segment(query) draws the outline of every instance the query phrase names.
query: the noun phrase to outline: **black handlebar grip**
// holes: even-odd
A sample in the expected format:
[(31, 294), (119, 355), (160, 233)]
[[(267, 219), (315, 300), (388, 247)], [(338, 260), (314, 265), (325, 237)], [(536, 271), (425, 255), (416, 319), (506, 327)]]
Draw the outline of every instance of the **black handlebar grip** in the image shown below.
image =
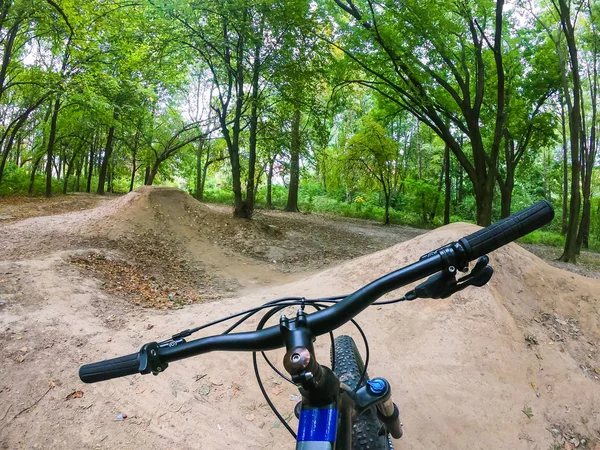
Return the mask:
[(79, 373), (80, 380), (86, 383), (91, 383), (134, 374), (139, 373), (140, 357), (139, 352), (136, 353), (117, 358), (107, 360), (81, 366)]
[(459, 241), (465, 250), (470, 261), (474, 260), (511, 242), (549, 223), (554, 218), (554, 211), (552, 205), (546, 200), (542, 200), (529, 207), (522, 210), (498, 222), (461, 239)]

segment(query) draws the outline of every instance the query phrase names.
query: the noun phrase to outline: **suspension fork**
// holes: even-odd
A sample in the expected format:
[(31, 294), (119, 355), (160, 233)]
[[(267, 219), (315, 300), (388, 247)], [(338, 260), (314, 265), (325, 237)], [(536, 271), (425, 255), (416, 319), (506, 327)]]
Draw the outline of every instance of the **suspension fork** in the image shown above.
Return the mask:
[(313, 344), (315, 339), (309, 329), (304, 311), (299, 309), (295, 320), (290, 320), (283, 314), (280, 320), (280, 329), (285, 342), (287, 351), (284, 357), (284, 367), (298, 387), (302, 396), (300, 410), (295, 412), (299, 419), (299, 427), (297, 439), (297, 450), (351, 450), (352, 440), (352, 426), (359, 414), (376, 405), (379, 417), (393, 437), (400, 438), (402, 434), (398, 409), (391, 399), (391, 387), (385, 379), (377, 378), (369, 381), (355, 392), (340, 383), (339, 379), (331, 369), (320, 365), (315, 356)]

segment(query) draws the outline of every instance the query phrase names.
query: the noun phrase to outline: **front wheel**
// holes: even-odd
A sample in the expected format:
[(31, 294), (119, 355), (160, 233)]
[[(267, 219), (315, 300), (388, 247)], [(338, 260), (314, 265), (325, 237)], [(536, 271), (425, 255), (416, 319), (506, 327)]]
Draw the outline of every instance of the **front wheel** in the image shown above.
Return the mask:
[[(360, 415), (353, 425), (352, 440), (352, 450), (394, 450), (388, 434), (378, 417), (375, 406)], [(339, 376), (340, 381), (348, 386), (352, 389), (355, 389), (360, 379), (364, 366), (362, 358), (353, 340), (350, 336), (342, 335), (335, 338), (334, 345), (335, 350), (332, 354), (332, 363), (335, 374)], [(365, 378), (361, 384), (362, 386), (369, 379), (366, 373)]]

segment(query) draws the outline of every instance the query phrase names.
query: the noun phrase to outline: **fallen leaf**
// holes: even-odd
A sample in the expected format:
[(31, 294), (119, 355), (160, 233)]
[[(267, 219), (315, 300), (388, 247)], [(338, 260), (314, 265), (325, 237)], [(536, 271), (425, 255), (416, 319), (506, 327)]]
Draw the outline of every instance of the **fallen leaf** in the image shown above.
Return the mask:
[(525, 415), (529, 418), (533, 417), (534, 414), (533, 413), (531, 407), (527, 406), (525, 406), (522, 411)]
[[(594, 370), (596, 374), (600, 375), (600, 368), (597, 368)], [(600, 447), (599, 448), (600, 450)]]
[(83, 397), (83, 391), (74, 391), (65, 398), (65, 400), (70, 400)]

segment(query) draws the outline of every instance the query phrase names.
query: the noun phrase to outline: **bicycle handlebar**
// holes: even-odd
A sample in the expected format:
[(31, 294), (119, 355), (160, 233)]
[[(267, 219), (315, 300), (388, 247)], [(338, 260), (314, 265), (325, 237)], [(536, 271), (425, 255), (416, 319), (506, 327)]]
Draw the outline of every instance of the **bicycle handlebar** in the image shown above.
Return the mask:
[(542, 200), (496, 223), (460, 239), (459, 242), (464, 248), (470, 260), (476, 259), (529, 233), (539, 228), (553, 219), (554, 213), (552, 206), (547, 200)]
[(139, 352), (132, 354), (82, 366), (79, 372), (80, 379), (84, 382), (91, 383), (134, 374), (139, 373), (139, 367), (140, 353)]
[[(555, 215), (550, 203), (543, 200), (495, 224), (474, 233), (424, 256), (417, 262), (386, 275), (359, 289), (331, 307), (316, 312), (307, 316), (308, 326), (314, 336), (323, 335), (345, 324), (379, 298), (389, 292), (443, 270), (451, 266), (462, 268), (467, 267), (469, 262), (506, 244), (550, 222)], [(151, 351), (155, 360), (165, 365), (173, 361), (213, 351), (264, 351), (283, 347), (284, 343), (279, 326), (273, 326), (262, 330), (211, 336), (177, 344), (172, 346), (159, 347), (156, 343), (146, 344), (140, 352), (122, 357), (85, 365), (80, 368), (79, 374), (82, 381), (90, 383), (137, 373), (148, 373), (147, 362), (149, 356), (144, 353), (149, 345), (153, 346)]]

